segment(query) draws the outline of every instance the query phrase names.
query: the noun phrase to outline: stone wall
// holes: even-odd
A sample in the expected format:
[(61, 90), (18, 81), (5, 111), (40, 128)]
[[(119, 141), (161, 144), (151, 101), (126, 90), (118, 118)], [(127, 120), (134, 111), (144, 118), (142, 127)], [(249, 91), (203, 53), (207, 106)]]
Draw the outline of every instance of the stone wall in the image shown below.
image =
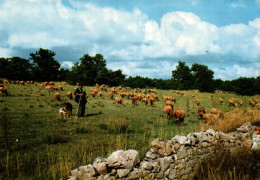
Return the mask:
[(156, 139), (152, 141), (152, 148), (146, 154), (145, 158), (140, 162), (138, 152), (134, 150), (129, 150), (125, 151), (119, 150), (114, 152), (107, 158), (99, 158), (95, 159), (94, 163), (89, 165), (83, 166), (71, 171), (72, 176), (69, 177), (70, 180), (83, 179), (96, 179), (101, 180), (124, 179), (128, 180), (133, 179), (191, 179), (194, 170), (199, 163), (199, 161), (207, 157), (210, 153), (214, 151), (215, 147), (220, 144), (232, 150), (243, 146), (248, 147), (252, 147), (253, 142), (252, 139), (255, 129), (256, 128), (249, 123), (245, 123), (240, 128), (235, 129), (237, 131), (226, 134), (220, 131), (216, 131), (212, 129), (202, 132), (197, 132), (191, 133), (186, 136), (182, 136), (178, 135), (169, 140)]

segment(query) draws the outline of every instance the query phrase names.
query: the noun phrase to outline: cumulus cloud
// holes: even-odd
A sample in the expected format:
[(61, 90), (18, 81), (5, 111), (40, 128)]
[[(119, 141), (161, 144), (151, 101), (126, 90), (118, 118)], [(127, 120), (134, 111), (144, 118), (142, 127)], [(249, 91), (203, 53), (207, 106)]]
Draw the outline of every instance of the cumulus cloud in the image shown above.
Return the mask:
[[(74, 0), (70, 1), (71, 7), (65, 6), (61, 0), (54, 1), (50, 0), (13, 0), (0, 3), (1, 16), (0, 17), (0, 52), (1, 56), (15, 56), (16, 49), (30, 49), (45, 48), (57, 50), (57, 56), (59, 57), (63, 67), (70, 67), (85, 53), (92, 55), (99, 53), (103, 54), (107, 61), (108, 67), (114, 70), (121, 69), (128, 75), (140, 75), (161, 78), (170, 78), (172, 69), (176, 66), (177, 61), (183, 59), (189, 61), (189, 63), (202, 62), (207, 65), (216, 64), (224, 61), (216, 58), (208, 59), (213, 53), (225, 57), (226, 63), (218, 66), (227, 66), (226, 70), (220, 70), (220, 67), (215, 67), (217, 76), (222, 76), (219, 74), (227, 74), (236, 68), (230, 77), (236, 77), (240, 75), (250, 75), (244, 71), (249, 70), (256, 75), (260, 75), (255, 66), (250, 69), (243, 67), (242, 64), (247, 62), (256, 63), (260, 61), (260, 18), (257, 18), (245, 24), (231, 24), (226, 26), (220, 27), (205, 21), (195, 14), (190, 12), (184, 12), (180, 11), (164, 14), (159, 22), (149, 18), (147, 14), (138, 9), (134, 9), (131, 11), (124, 11), (109, 7), (100, 7), (93, 4)], [(189, 0), (194, 5), (198, 4), (200, 0)], [(238, 1), (238, 3), (230, 6), (238, 7), (243, 1)], [(237, 71), (244, 73), (236, 74)], [(231, 57), (230, 54), (236, 55)], [(259, 4), (259, 0), (255, 1)], [(242, 63), (238, 65), (238, 61)], [(229, 77), (225, 75), (223, 78)]]

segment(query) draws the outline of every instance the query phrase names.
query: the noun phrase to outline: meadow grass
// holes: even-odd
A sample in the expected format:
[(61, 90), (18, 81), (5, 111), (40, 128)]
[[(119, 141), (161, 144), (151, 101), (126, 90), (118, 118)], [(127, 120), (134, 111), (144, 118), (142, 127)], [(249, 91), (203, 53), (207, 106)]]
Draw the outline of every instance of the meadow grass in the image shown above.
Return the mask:
[[(244, 101), (246, 105), (240, 108), (244, 110), (249, 107), (247, 101), (253, 97), (240, 96), (224, 93), (215, 93), (212, 99), (209, 93), (200, 93), (196, 91), (184, 91), (184, 96), (173, 94), (173, 90), (156, 90), (160, 101), (156, 101), (154, 106), (146, 106), (139, 101), (137, 106), (131, 105), (131, 100), (123, 99), (123, 105), (116, 106), (114, 100), (109, 100), (105, 91), (102, 98), (94, 98), (89, 96), (86, 108), (86, 116), (78, 119), (75, 115), (77, 104), (73, 100), (68, 100), (65, 95), (69, 91), (73, 92), (74, 86), (66, 85), (57, 81), (56, 85), (61, 84), (65, 90), (60, 92), (61, 96), (61, 101), (55, 101), (54, 98), (55, 91), (48, 91), (32, 85), (19, 85), (9, 84), (4, 86), (8, 89), (9, 97), (4, 97), (0, 96), (0, 116), (9, 118), (9, 129), (7, 141), (8, 146), (6, 149), (4, 136), (1, 133), (0, 140), (0, 179), (54, 179), (65, 178), (70, 175), (70, 170), (83, 165), (91, 163), (98, 157), (106, 157), (116, 150), (136, 149), (142, 158), (151, 147), (151, 141), (156, 138), (169, 139), (176, 135), (185, 135), (192, 132), (201, 130), (201, 125), (197, 113), (198, 107), (190, 94), (196, 94), (201, 102), (201, 106), (205, 107), (207, 112), (214, 107), (221, 109), (223, 113), (233, 110), (235, 107), (228, 106), (227, 102), (229, 98), (234, 97)], [(181, 108), (185, 110), (186, 116), (184, 125), (177, 125), (172, 121), (167, 120), (163, 110), (165, 103), (162, 99), (163, 95), (176, 97), (177, 101), (174, 106), (176, 108)], [(73, 115), (68, 119), (59, 118), (58, 111), (61, 106), (62, 108), (64, 102), (69, 102), (73, 104)], [(217, 102), (220, 97), (226, 102), (222, 105)], [(84, 87), (88, 94), (93, 87)], [(254, 99), (260, 99), (259, 95), (254, 97)], [(118, 93), (115, 97), (119, 97)]]

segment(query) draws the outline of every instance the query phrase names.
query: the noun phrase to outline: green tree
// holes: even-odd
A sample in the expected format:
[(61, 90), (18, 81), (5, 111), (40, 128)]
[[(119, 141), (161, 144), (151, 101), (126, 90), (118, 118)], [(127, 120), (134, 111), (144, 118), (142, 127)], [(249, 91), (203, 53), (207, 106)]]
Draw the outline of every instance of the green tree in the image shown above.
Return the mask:
[(173, 70), (172, 72), (172, 76), (173, 80), (175, 80), (177, 85), (177, 89), (185, 90), (192, 89), (193, 87), (193, 77), (190, 68), (183, 62), (179, 61), (178, 63), (179, 63), (177, 67), (176, 65), (176, 70)]
[(60, 67), (60, 63), (56, 60), (54, 58), (55, 54), (56, 53), (50, 50), (40, 48), (38, 52), (37, 50), (36, 53), (30, 53), (30, 60), (32, 60), (33, 64), (33, 76), (35, 80), (42, 81), (54, 81), (59, 80), (59, 78), (60, 70), (59, 72)]

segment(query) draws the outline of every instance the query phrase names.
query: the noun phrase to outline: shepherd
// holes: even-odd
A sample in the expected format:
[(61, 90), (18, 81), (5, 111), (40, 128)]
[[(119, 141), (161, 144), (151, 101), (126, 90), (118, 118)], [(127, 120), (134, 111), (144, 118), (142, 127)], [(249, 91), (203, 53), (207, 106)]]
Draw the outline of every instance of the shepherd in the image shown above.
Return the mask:
[(87, 102), (86, 96), (86, 92), (83, 89), (83, 85), (82, 83), (78, 83), (78, 89), (77, 87), (74, 93), (75, 97), (75, 102), (79, 103), (78, 104), (77, 115), (79, 117), (83, 117), (85, 113), (85, 106)]

